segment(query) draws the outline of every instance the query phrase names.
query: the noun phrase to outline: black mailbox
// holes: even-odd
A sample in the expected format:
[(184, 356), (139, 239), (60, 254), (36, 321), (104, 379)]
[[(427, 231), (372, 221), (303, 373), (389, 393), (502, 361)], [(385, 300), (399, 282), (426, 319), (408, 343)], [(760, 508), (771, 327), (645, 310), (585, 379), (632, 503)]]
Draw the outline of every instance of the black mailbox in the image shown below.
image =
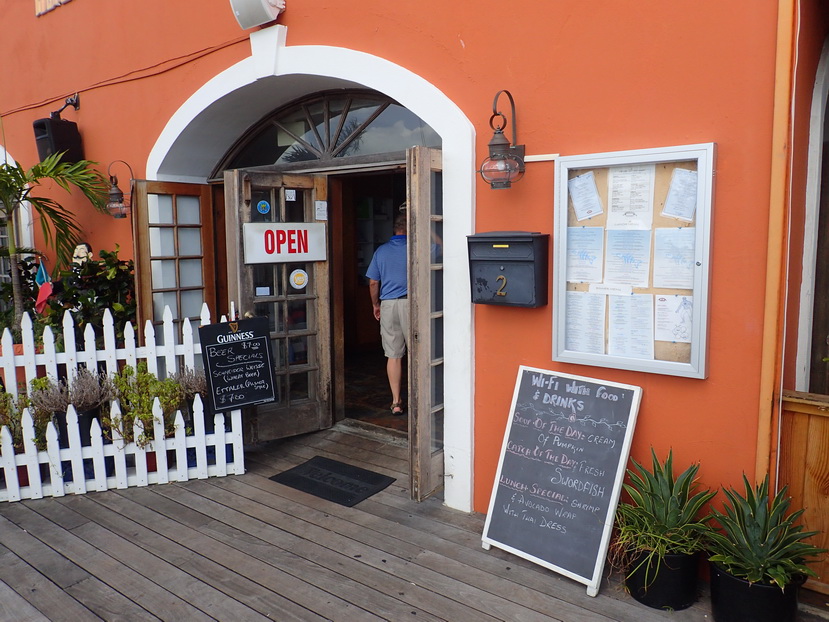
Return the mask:
[(509, 231), (480, 233), (467, 236), (470, 268), (472, 303), (535, 308), (546, 305), (548, 292), (548, 235), (536, 232)]

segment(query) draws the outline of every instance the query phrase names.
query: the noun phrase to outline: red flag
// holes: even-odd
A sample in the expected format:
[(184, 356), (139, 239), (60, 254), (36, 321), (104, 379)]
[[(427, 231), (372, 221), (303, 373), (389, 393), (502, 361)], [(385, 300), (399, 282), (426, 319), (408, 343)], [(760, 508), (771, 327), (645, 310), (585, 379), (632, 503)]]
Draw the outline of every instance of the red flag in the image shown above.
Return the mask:
[(53, 289), (52, 283), (50, 281), (46, 281), (40, 286), (35, 306), (35, 310), (39, 313), (43, 313), (47, 300), (52, 293)]

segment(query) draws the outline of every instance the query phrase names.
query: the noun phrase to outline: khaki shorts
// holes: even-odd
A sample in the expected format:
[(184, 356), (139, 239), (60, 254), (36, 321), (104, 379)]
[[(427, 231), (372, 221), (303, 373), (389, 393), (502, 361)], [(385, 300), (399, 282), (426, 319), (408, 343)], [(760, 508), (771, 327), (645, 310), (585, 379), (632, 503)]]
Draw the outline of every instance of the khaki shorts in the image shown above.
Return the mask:
[(409, 299), (381, 300), (380, 322), (381, 336), (384, 353), (387, 358), (403, 358), (406, 353), (409, 331)]

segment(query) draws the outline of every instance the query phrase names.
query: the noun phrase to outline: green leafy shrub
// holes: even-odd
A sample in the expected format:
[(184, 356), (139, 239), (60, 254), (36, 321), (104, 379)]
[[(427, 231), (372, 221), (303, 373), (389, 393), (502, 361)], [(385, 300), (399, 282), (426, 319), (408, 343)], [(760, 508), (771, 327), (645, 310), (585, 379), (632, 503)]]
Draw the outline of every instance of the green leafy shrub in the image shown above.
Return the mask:
[[(179, 384), (172, 378), (161, 380), (147, 370), (146, 362), (140, 362), (135, 369), (127, 365), (117, 374), (113, 380), (121, 412), (121, 416), (104, 415), (103, 420), (104, 427), (110, 436), (112, 427), (119, 429), (125, 441), (132, 442), (144, 447), (154, 439), (154, 424), (153, 406), (154, 398), (158, 398), (162, 410), (165, 435), (172, 435), (175, 431), (175, 413), (184, 398), (184, 394)], [(138, 438), (134, 438), (133, 427), (136, 420), (140, 422), (143, 429)]]

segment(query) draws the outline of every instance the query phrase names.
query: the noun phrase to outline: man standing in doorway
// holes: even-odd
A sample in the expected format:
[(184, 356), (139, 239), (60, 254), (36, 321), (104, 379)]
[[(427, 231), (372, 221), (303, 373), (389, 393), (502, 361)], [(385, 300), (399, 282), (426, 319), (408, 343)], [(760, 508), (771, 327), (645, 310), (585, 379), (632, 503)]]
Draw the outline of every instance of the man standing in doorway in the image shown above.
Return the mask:
[(407, 350), (409, 330), (409, 311), (407, 281), (407, 223), (404, 203), (393, 223), (393, 236), (376, 250), (366, 273), (368, 279), (374, 318), (380, 322), (381, 339), (387, 362), (387, 373), (392, 395), (391, 413), (395, 415), (404, 415), (404, 410), (401, 396), (402, 360)]

